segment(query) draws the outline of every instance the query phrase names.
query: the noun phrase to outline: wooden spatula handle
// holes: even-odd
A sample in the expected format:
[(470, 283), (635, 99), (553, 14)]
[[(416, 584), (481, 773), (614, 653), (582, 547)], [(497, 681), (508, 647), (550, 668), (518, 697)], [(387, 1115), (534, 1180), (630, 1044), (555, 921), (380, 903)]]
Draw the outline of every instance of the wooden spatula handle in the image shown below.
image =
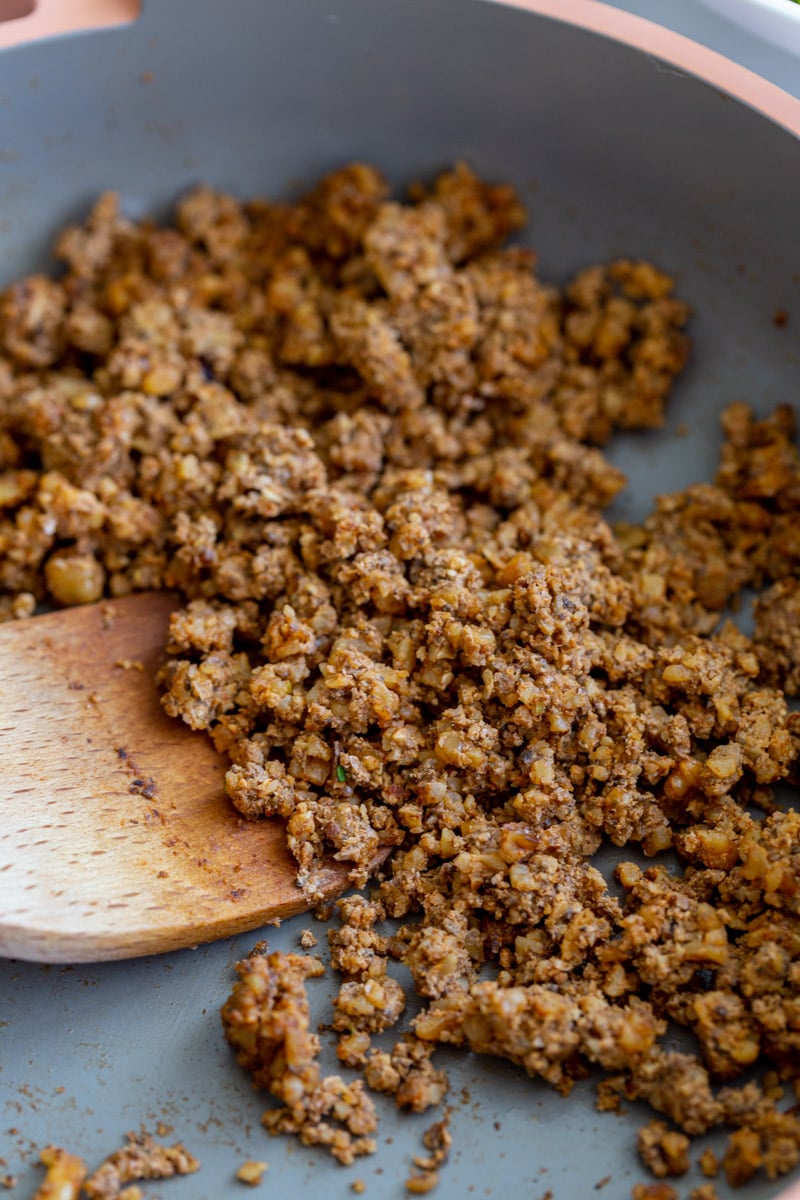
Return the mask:
[[(224, 762), (206, 739), (163, 713), (153, 680), (174, 599), (164, 594), (145, 593), (117, 601), (60, 612), (0, 626), (0, 954), (42, 961), (88, 961), (135, 956), (187, 946), (245, 930), (303, 910), (309, 903), (295, 884), (294, 866), (286, 849), (280, 822), (246, 822), (236, 814), (223, 794)], [(333, 867), (324, 887), (332, 894), (344, 887), (344, 871)]]

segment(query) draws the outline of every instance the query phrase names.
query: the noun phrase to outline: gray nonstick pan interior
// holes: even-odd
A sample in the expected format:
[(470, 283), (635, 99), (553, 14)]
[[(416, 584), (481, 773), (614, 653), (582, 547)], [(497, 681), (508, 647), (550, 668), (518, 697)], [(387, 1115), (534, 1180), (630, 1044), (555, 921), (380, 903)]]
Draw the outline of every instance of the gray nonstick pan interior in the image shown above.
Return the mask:
[[(163, 216), (185, 188), (201, 180), (243, 196), (292, 194), (328, 169), (354, 159), (375, 162), (400, 186), (463, 158), (485, 177), (516, 183), (531, 213), (525, 238), (538, 250), (541, 276), (561, 282), (578, 266), (620, 255), (649, 257), (676, 276), (679, 294), (693, 305), (693, 359), (677, 387), (663, 432), (617, 437), (610, 454), (631, 478), (614, 514), (641, 517), (655, 494), (710, 477), (716, 464), (720, 408), (740, 399), (765, 412), (779, 402), (796, 402), (800, 377), (799, 143), (794, 132), (656, 54), (535, 13), (478, 0), (151, 0), (133, 25), (4, 50), (0, 60), (0, 286), (32, 269), (51, 269), (48, 247), (58, 228), (82, 215), (99, 191), (118, 189), (129, 214)], [(265, 1102), (250, 1089), (223, 1040), (217, 1011), (231, 984), (233, 964), (263, 935), (273, 948), (295, 949), (309, 917), (275, 928), (162, 958), (72, 968), (0, 961), (0, 1154), (19, 1181), (13, 1196), (31, 1197), (40, 1176), (35, 1149), (56, 1141), (96, 1163), (119, 1145), (126, 1130), (165, 1123), (202, 1161), (199, 1175), (148, 1187), (148, 1194), (203, 1200), (241, 1194), (233, 1175), (243, 1159), (268, 1159), (264, 1195), (345, 1198), (354, 1179), (364, 1179), (367, 1197), (398, 1197), (431, 1115), (399, 1118), (386, 1102), (377, 1155), (345, 1170), (318, 1153), (267, 1136), (258, 1123)], [(621, 1200), (646, 1173), (635, 1157), (635, 1131), (643, 1115), (632, 1106), (621, 1116), (596, 1114), (592, 1085), (580, 1085), (567, 1102), (506, 1064), (443, 1054), (451, 1079), (453, 1154), (436, 1195), (440, 1198), (519, 1196)], [(780, 1183), (758, 1182), (739, 1193), (749, 1200), (778, 1196)], [(319, 1020), (326, 1020), (327, 983), (310, 984)], [(599, 8), (564, 2), (565, 16)], [(680, 1182), (682, 1196), (701, 1180), (696, 1173)], [(779, 308), (790, 316), (780, 329), (772, 320)]]

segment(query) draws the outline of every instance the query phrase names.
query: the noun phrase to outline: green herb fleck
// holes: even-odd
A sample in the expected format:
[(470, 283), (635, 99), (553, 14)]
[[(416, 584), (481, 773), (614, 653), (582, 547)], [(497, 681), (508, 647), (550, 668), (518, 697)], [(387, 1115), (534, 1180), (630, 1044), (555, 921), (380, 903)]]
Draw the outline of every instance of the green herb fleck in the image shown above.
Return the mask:
[(347, 774), (346, 769), (341, 765), (336, 766), (336, 777), (339, 782), (345, 782), (347, 778)]

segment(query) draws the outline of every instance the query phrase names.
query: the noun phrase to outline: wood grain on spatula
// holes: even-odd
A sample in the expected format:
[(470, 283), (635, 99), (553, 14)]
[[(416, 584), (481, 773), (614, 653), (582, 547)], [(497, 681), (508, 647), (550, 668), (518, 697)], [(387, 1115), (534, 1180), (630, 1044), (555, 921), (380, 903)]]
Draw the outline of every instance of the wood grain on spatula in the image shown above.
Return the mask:
[[(36, 961), (83, 962), (138, 956), (192, 946), (303, 911), (310, 903), (295, 884), (295, 869), (285, 845), (280, 821), (246, 821), (237, 815), (223, 794), (224, 763), (206, 737), (165, 716), (153, 681), (175, 599), (165, 594), (146, 593), (114, 601), (0, 625), (0, 954)], [(321, 882), (325, 894), (335, 895), (346, 886), (345, 869), (334, 864)]]

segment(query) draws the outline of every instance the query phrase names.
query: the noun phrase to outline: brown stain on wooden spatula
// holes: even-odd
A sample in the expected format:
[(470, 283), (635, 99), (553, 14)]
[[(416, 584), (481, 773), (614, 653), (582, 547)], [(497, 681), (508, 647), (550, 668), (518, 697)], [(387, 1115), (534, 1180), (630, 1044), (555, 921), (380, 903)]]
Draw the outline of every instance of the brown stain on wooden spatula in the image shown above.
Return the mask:
[[(165, 594), (147, 593), (0, 625), (0, 955), (44, 962), (86, 962), (132, 957), (190, 947), (307, 910), (311, 902), (295, 884), (296, 867), (286, 847), (281, 821), (246, 821), (236, 813), (222, 791), (226, 764), (207, 738), (164, 714), (154, 680), (175, 598)], [(334, 896), (347, 888), (346, 866), (334, 863), (314, 880), (324, 896)]]

